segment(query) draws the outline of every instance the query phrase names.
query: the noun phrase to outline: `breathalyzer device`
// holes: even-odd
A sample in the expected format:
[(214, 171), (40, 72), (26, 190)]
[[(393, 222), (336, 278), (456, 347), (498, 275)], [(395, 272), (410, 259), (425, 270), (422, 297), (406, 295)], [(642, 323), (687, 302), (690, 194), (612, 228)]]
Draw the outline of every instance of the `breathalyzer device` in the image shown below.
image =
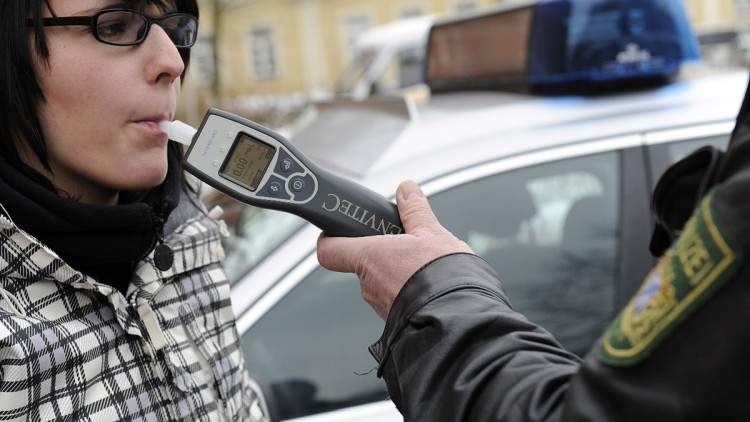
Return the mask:
[(221, 110), (211, 108), (197, 130), (179, 121), (161, 122), (160, 127), (168, 134), (170, 139), (189, 145), (182, 164), (187, 171), (214, 188), (248, 205), (288, 212), (299, 216), (312, 223), (328, 235), (352, 237), (387, 234), (401, 234), (403, 230), (396, 205), (383, 196), (359, 184), (317, 166), (283, 136), (254, 122)]

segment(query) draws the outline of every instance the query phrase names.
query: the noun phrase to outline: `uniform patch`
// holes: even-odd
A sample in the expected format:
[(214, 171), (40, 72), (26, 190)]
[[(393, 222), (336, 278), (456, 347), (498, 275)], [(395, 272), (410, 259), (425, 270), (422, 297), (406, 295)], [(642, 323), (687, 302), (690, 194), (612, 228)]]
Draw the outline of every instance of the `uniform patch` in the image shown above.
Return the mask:
[(608, 328), (598, 348), (598, 358), (605, 363), (620, 366), (632, 365), (644, 359), (678, 326), (713, 295), (715, 291), (733, 276), (742, 261), (741, 252), (731, 242), (721, 224), (717, 221), (714, 206), (715, 189), (703, 201), (699, 209), (687, 223), (679, 238), (664, 255), (646, 279), (639, 291)]

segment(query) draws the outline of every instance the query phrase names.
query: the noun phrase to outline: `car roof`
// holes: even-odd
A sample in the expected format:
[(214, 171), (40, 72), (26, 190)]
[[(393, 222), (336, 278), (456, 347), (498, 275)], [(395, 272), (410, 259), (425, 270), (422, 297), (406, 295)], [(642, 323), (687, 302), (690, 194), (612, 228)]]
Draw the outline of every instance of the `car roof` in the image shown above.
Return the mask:
[(479, 161), (561, 146), (596, 138), (640, 133), (715, 121), (725, 121), (736, 117), (748, 79), (747, 72), (737, 71), (693, 78), (686, 78), (655, 88), (596, 95), (545, 96), (494, 91), (442, 93), (423, 101), (415, 100), (409, 95), (384, 96), (361, 101), (341, 99), (319, 106), (316, 119), (291, 137), (292, 141), (316, 163), (331, 170), (363, 182), (393, 172), (424, 180), (417, 172), (431, 172), (430, 168), (440, 167), (438, 171), (446, 172), (475, 164)]
[(392, 48), (397, 49), (403, 46), (421, 45), (425, 43), (429, 32), (429, 28), (436, 17), (429, 15), (424, 16), (417, 16), (405, 18), (370, 28), (361, 33), (356, 39), (356, 49), (385, 48)]

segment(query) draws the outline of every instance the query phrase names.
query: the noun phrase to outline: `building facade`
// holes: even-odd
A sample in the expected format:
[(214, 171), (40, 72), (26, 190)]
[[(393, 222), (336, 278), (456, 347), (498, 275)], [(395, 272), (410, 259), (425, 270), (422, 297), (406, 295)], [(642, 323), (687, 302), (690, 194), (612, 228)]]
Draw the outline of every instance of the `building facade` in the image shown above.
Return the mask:
[[(271, 124), (302, 107), (312, 99), (331, 91), (351, 56), (350, 43), (362, 30), (406, 17), (483, 8), (513, 1), (509, 0), (199, 0), (201, 7), (201, 20), (198, 45), (194, 46), (192, 68), (185, 86), (182, 111), (184, 120), (197, 124), (208, 106), (217, 106)], [(706, 34), (733, 33), (736, 37), (724, 42), (732, 48), (742, 44), (747, 37), (742, 35), (750, 28), (750, 0), (684, 0), (687, 12), (697, 32)], [(737, 57), (726, 59), (736, 62)]]

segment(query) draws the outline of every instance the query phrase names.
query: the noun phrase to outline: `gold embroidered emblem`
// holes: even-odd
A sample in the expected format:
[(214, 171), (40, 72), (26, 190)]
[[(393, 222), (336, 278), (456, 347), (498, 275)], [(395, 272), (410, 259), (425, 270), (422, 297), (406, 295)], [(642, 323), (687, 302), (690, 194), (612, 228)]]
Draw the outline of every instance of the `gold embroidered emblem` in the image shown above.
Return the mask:
[(598, 356), (603, 362), (614, 365), (629, 365), (639, 362), (653, 350), (682, 321), (689, 316), (732, 276), (741, 262), (741, 256), (738, 250), (732, 246), (725, 232), (717, 220), (713, 206), (715, 190), (704, 199), (700, 207), (685, 226), (679, 238), (665, 254), (649, 275), (640, 290), (612, 323), (603, 337), (598, 349)]

